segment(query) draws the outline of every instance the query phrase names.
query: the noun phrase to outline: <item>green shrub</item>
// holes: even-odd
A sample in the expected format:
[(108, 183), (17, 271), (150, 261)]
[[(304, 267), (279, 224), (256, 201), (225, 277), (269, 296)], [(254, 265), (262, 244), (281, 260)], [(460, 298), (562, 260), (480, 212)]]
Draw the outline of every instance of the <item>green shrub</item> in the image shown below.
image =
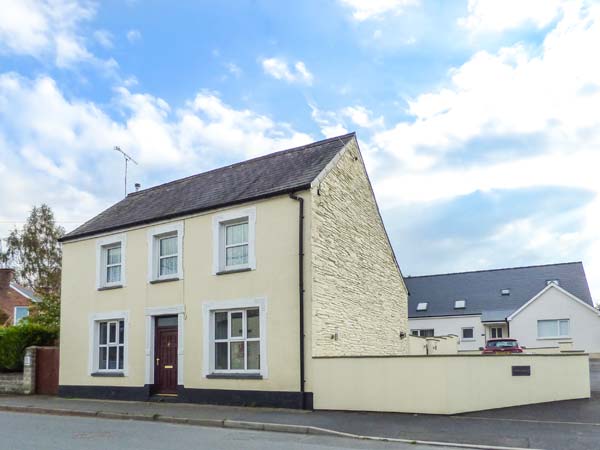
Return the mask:
[(0, 371), (22, 371), (25, 349), (30, 346), (36, 346), (53, 345), (56, 341), (58, 337), (58, 329), (36, 324), (21, 324), (0, 329)]

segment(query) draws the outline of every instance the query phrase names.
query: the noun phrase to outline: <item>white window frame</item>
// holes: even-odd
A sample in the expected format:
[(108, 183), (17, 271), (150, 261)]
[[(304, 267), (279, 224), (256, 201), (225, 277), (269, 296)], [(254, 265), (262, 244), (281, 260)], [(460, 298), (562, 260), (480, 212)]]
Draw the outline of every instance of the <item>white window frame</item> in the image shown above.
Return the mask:
[[(424, 329), (411, 329), (410, 331), (411, 335), (421, 337), (434, 337), (435, 335), (435, 329), (426, 328)], [(424, 331), (429, 331), (431, 330), (432, 332), (432, 336), (421, 336), (421, 333)], [(418, 334), (414, 334), (415, 331)]]
[[(88, 370), (90, 375), (97, 374), (112, 374), (128, 376), (128, 350), (129, 328), (129, 311), (115, 311), (113, 312), (91, 314), (89, 321), (89, 365)], [(99, 331), (101, 322), (114, 322), (124, 320), (123, 364), (123, 369), (99, 369)], [(118, 336), (118, 327), (117, 334)]]
[(418, 302), (416, 310), (419, 311), (427, 311), (428, 309), (428, 302)]
[[(502, 326), (491, 326), (489, 330), (490, 339), (500, 339), (504, 338), (504, 330)], [(496, 331), (496, 335), (494, 338), (493, 333), (495, 329)], [(500, 333), (503, 336), (499, 336)], [(498, 332), (499, 329), (499, 334)]]
[[(570, 323), (570, 319), (566, 318), (561, 319), (546, 319), (538, 320), (536, 325), (537, 325), (537, 340), (556, 339), (560, 339), (571, 338), (570, 334), (571, 328)], [(556, 335), (552, 336), (540, 336), (539, 331), (539, 326), (540, 322), (556, 322)], [(560, 322), (566, 322), (568, 327), (568, 335), (560, 335)]]
[[(203, 361), (202, 374), (205, 378), (212, 374), (251, 374), (260, 375), (264, 379), (268, 378), (267, 339), (267, 298), (255, 298), (253, 299), (244, 299), (208, 302), (204, 302), (202, 307), (203, 321)], [(238, 341), (259, 341), (260, 355), (260, 369), (256, 370), (215, 370), (215, 342), (227, 342)], [(214, 337), (215, 330), (214, 319), (216, 312), (228, 312), (230, 317), (230, 313), (257, 308), (259, 311), (259, 338), (237, 338), (229, 339), (230, 334), (231, 320), (228, 321), (228, 340), (215, 340)], [(246, 335), (246, 320), (243, 320), (244, 336)]]
[(13, 316), (13, 325), (15, 325), (18, 323), (17, 318), (17, 309), (22, 308), (26, 309), (27, 311), (27, 315), (20, 319), (22, 320), (24, 318), (29, 316), (29, 307), (27, 306), (16, 306), (14, 307)]
[[(148, 230), (147, 234), (148, 242), (148, 282), (175, 279), (183, 279), (183, 248), (184, 224), (180, 221), (154, 227)], [(159, 276), (159, 271), (160, 249), (159, 247), (160, 239), (172, 236), (177, 236), (177, 272), (172, 274)]]
[(459, 300), (455, 300), (454, 305), (454, 309), (465, 309), (466, 307), (466, 301), (465, 299), (461, 299)]
[[(255, 242), (256, 232), (256, 208), (252, 207), (224, 212), (213, 217), (213, 276), (222, 273), (231, 272), (248, 269), (252, 270), (256, 270)], [(237, 224), (235, 223), (248, 222), (248, 263), (232, 266), (226, 266), (225, 247), (225, 229), (227, 225)]]
[[(475, 332), (474, 327), (462, 327), (461, 332), (461, 341), (475, 341)], [(464, 330), (468, 330), (467, 329), (473, 330), (472, 331), (473, 336), (470, 338), (465, 338), (464, 335)]]
[[(96, 258), (97, 262), (96, 279), (96, 283), (97, 289), (100, 289), (110, 287), (118, 287), (126, 285), (126, 234), (119, 234), (101, 238), (96, 240)], [(121, 246), (121, 279), (117, 282), (107, 282), (107, 249)]]
[(182, 303), (178, 305), (155, 307), (145, 307), (146, 326), (145, 357), (145, 384), (154, 384), (155, 364), (154, 366), (155, 357), (154, 353), (155, 349), (155, 329), (156, 319), (161, 316), (172, 315), (177, 315), (178, 319), (178, 328), (177, 381), (178, 385), (184, 385), (184, 349), (185, 341), (184, 337), (185, 315), (185, 307)]

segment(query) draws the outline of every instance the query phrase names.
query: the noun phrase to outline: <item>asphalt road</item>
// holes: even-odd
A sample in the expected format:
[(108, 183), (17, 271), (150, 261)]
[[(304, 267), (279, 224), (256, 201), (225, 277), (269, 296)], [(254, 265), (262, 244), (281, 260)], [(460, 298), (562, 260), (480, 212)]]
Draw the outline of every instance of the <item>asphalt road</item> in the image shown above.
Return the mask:
[(13, 413), (0, 412), (0, 433), (2, 450), (173, 450), (207, 449), (214, 450), (307, 450), (365, 449), (382, 450), (453, 450), (447, 447), (433, 447), (410, 444), (373, 442), (333, 437), (250, 431), (145, 422)]

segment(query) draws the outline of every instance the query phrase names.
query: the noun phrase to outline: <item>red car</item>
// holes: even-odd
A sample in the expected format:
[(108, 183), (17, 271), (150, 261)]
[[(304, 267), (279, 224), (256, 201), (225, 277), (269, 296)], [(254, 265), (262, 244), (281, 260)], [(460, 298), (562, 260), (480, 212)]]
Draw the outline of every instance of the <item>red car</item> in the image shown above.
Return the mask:
[(482, 354), (499, 354), (522, 353), (524, 351), (523, 347), (520, 347), (516, 339), (508, 338), (499, 338), (497, 339), (492, 339), (488, 340), (485, 347), (482, 352)]

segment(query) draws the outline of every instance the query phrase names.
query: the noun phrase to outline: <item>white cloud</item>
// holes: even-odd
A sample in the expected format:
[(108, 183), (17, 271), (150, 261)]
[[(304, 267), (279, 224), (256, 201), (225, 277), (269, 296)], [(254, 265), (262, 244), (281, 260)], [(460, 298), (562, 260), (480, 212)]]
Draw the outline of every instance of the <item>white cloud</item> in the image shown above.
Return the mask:
[(566, 3), (564, 0), (469, 0), (468, 7), (468, 16), (458, 19), (458, 24), (463, 27), (475, 32), (499, 32), (528, 25), (532, 25), (538, 29), (547, 26), (558, 17)]
[(96, 30), (94, 33), (94, 37), (99, 44), (103, 47), (107, 49), (112, 48), (113, 46), (113, 37), (111, 33), (109, 31), (105, 30)]
[(226, 69), (227, 67), (228, 72), (235, 76), (239, 78), (242, 74), (242, 70), (239, 66), (232, 62), (230, 62), (225, 65)]
[(342, 135), (347, 133), (348, 131), (344, 124), (343, 118), (335, 112), (320, 110), (315, 104), (309, 103), (311, 110), (311, 118), (319, 125), (322, 135), (326, 138), (328, 138)]
[(382, 127), (384, 124), (384, 119), (382, 115), (376, 118), (372, 117), (373, 116), (373, 112), (366, 108), (359, 105), (344, 108), (341, 112), (344, 116), (348, 117), (354, 124), (362, 128), (373, 128)]
[[(504, 48), (494, 53), (479, 51), (463, 65), (451, 71), (447, 85), (409, 100), (407, 113), (413, 116), (413, 120), (400, 122), (391, 128), (374, 134), (370, 143), (380, 157), (386, 157), (382, 170), (375, 178), (375, 189), (384, 208), (399, 207), (409, 209), (414, 205), (432, 205), (440, 201), (450, 201), (479, 191), (512, 190), (545, 187), (581, 189), (594, 194), (596, 199), (576, 212), (584, 218), (577, 223), (582, 228), (574, 233), (572, 225), (567, 232), (555, 224), (566, 217), (562, 211), (538, 211), (533, 205), (531, 215), (541, 215), (544, 219), (523, 218), (505, 225), (490, 242), (495, 248), (512, 249), (525, 242), (543, 261), (573, 258), (568, 249), (586, 249), (575, 258), (583, 258), (589, 274), (600, 272), (600, 242), (597, 231), (600, 226), (600, 186), (597, 181), (597, 169), (600, 165), (600, 60), (593, 57), (597, 52), (596, 43), (600, 41), (600, 4), (579, 7), (573, 2), (564, 9), (560, 20), (546, 36), (540, 49), (530, 49), (520, 45)], [(596, 296), (600, 291), (600, 279), (589, 277)], [(496, 153), (489, 150), (490, 143), (501, 146)], [(511, 142), (521, 142), (518, 148)]]
[[(31, 80), (14, 73), (0, 74), (0, 146), (2, 153), (0, 160), (0, 196), (3, 200), (0, 222), (25, 217), (32, 205), (47, 202), (54, 208), (60, 221), (82, 221), (96, 214), (122, 195), (123, 162), (112, 149), (117, 144), (139, 161), (140, 166), (130, 166), (130, 185), (139, 180), (146, 186), (209, 169), (227, 163), (310, 142), (312, 138), (266, 116), (247, 109), (237, 109), (224, 103), (217, 94), (202, 91), (180, 108), (174, 108), (162, 99), (148, 94), (134, 93), (124, 87), (117, 89), (111, 104), (119, 110), (121, 119), (115, 119), (96, 103), (67, 97), (59, 88), (53, 79), (46, 76)], [(0, 223), (0, 236), (5, 236), (9, 226)], [(73, 228), (75, 223), (65, 224)]]
[(0, 52), (32, 56), (39, 59), (51, 57), (58, 67), (69, 67), (78, 62), (83, 60), (94, 61), (93, 57), (87, 49), (84, 40), (79, 33), (79, 28), (82, 22), (89, 21), (95, 14), (94, 5), (87, 3), (80, 3), (74, 0), (4, 0), (2, 7), (2, 14), (0, 14)]
[(301, 83), (311, 85), (314, 78), (313, 76), (306, 67), (305, 63), (301, 61), (297, 61), (292, 67), (285, 61), (281, 59), (273, 57), (264, 59), (261, 61), (264, 72), (269, 75), (279, 80), (283, 80), (292, 83)]
[(132, 29), (127, 32), (126, 36), (127, 38), (130, 43), (134, 43), (140, 40), (142, 36), (140, 31), (136, 29)]
[(401, 14), (407, 7), (420, 4), (420, 0), (340, 0), (342, 4), (352, 9), (353, 18), (358, 21), (366, 21), (364, 20), (379, 18), (386, 14)]

